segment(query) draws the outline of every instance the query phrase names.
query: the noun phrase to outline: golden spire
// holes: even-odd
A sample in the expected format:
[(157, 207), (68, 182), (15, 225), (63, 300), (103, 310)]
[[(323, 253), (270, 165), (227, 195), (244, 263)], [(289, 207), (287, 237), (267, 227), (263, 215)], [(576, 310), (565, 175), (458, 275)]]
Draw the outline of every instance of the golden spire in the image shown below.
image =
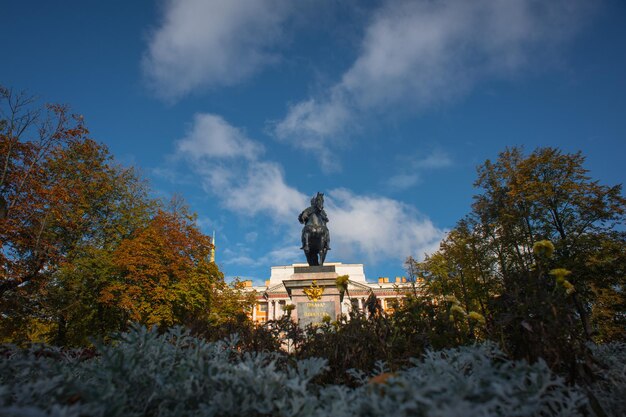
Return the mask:
[(210, 253), (210, 262), (214, 263), (215, 261), (215, 231), (213, 231), (213, 236), (211, 242), (212, 243), (212, 247)]

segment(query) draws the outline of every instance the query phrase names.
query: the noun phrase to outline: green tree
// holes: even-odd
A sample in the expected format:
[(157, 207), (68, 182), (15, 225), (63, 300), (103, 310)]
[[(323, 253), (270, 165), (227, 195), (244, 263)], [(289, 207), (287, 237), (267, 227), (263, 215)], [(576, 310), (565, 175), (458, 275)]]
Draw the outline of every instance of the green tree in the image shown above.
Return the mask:
[[(621, 193), (621, 186), (605, 186), (590, 178), (581, 153), (567, 154), (553, 148), (539, 148), (526, 156), (521, 148), (510, 148), (501, 153), (496, 161), (487, 161), (478, 167), (478, 178), (474, 185), (479, 189), (470, 213), (444, 239), (439, 250), (420, 263), (413, 262), (412, 269), (425, 278), (425, 292), (432, 297), (454, 296), (461, 308), (468, 314), (472, 309), (486, 318), (486, 336), (502, 343), (513, 355), (532, 359), (542, 356), (554, 365), (566, 363), (573, 366), (585, 351), (584, 342), (592, 338), (602, 341), (624, 338), (625, 272), (625, 234), (616, 230), (617, 225), (623, 224), (626, 202)], [(538, 257), (535, 249), (548, 241), (555, 247), (550, 257)], [(549, 273), (553, 270), (567, 270), (567, 279)]]
[(0, 88), (0, 243), (0, 340), (13, 342), (46, 341), (62, 345), (86, 345), (90, 338), (125, 329), (131, 319), (150, 324), (191, 324), (243, 312), (242, 295), (226, 284), (219, 269), (208, 261), (211, 245), (210, 238), (202, 234), (194, 223), (194, 217), (178, 202), (168, 209), (160, 202), (148, 197), (148, 187), (132, 169), (116, 164), (106, 147), (90, 139), (81, 117), (70, 115), (66, 107), (54, 105), (39, 110), (32, 98)]
[[(476, 197), (470, 221), (487, 240), (492, 242), (493, 253), (499, 261), (499, 267), (506, 285), (507, 278), (531, 271), (534, 264), (532, 249), (535, 242), (545, 239), (552, 241), (556, 247), (554, 265), (572, 270), (572, 282), (577, 290), (572, 295), (583, 330), (588, 338), (592, 335), (593, 327), (599, 327), (602, 323), (589, 324), (588, 318), (595, 305), (595, 296), (593, 288), (612, 289), (623, 285), (623, 275), (607, 274), (598, 275), (590, 266), (590, 261), (599, 255), (597, 250), (612, 244), (617, 235), (612, 232), (617, 224), (623, 223), (626, 206), (626, 201), (621, 194), (621, 185), (605, 186), (591, 179), (584, 165), (585, 158), (581, 153), (565, 154), (554, 148), (539, 148), (526, 157), (521, 148), (511, 148), (501, 153), (495, 164), (488, 161), (478, 168), (479, 177), (475, 184), (484, 192)], [(590, 243), (605, 241), (605, 245), (595, 245)]]
[(112, 250), (139, 225), (146, 222), (155, 204), (148, 198), (146, 186), (131, 169), (116, 165), (105, 147), (90, 139), (81, 117), (70, 115), (65, 106), (47, 106), (45, 111), (36, 108), (34, 100), (2, 88), (2, 113), (4, 130), (0, 134), (3, 159), (1, 195), (7, 206), (0, 221), (0, 237), (2, 244), (0, 259), (4, 273), (0, 278), (0, 313), (3, 317), (0, 329), (1, 336), (10, 341), (51, 339), (60, 344), (84, 344), (87, 336), (119, 328), (115, 314), (96, 301), (103, 282), (110, 278)]

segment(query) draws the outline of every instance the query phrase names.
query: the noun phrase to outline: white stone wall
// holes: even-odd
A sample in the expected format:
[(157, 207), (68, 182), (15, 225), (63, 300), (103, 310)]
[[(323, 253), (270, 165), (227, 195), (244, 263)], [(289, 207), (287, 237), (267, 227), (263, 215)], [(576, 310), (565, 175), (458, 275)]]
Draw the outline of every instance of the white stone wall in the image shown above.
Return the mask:
[(335, 265), (336, 271), (338, 275), (348, 275), (351, 281), (355, 282), (366, 283), (366, 277), (365, 277), (363, 264), (343, 264), (339, 263), (333, 264), (326, 264), (329, 265)]
[[(366, 283), (366, 277), (365, 277), (363, 264), (353, 264), (331, 263), (325, 263), (324, 266), (335, 266), (336, 273), (339, 275), (349, 275), (351, 281)], [(309, 265), (305, 263), (298, 264), (296, 264), (285, 266), (275, 266), (271, 267), (270, 286), (282, 283), (282, 281), (290, 278), (294, 273), (294, 267), (305, 267)]]

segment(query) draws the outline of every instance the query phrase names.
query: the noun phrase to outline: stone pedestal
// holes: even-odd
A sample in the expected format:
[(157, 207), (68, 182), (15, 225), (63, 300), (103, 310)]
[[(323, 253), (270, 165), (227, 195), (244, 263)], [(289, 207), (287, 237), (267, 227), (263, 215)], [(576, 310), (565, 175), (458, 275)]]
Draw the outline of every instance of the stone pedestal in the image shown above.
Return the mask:
[[(303, 328), (307, 325), (322, 322), (324, 316), (330, 316), (330, 320), (336, 320), (341, 313), (341, 309), (339, 292), (336, 286), (336, 280), (338, 276), (334, 265), (328, 266), (299, 266), (294, 268), (294, 273), (287, 279), (282, 281), (286, 289), (288, 294), (296, 308), (291, 314), (291, 318), (298, 321)], [(317, 297), (305, 294), (305, 289), (321, 289), (321, 294)]]

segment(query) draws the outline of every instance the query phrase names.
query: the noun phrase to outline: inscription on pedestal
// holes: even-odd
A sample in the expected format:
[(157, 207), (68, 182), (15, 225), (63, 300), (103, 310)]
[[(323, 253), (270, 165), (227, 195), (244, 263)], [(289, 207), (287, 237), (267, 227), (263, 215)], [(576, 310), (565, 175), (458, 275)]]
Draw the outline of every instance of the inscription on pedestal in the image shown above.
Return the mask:
[(331, 319), (335, 319), (335, 301), (313, 301), (309, 302), (297, 302), (297, 313), (300, 327), (305, 327), (310, 324), (321, 323), (324, 317), (328, 315)]
[(304, 267), (300, 266), (294, 267), (294, 273), (298, 274), (311, 273), (334, 273), (335, 271), (335, 267), (336, 266), (332, 265), (325, 266), (305, 266)]

